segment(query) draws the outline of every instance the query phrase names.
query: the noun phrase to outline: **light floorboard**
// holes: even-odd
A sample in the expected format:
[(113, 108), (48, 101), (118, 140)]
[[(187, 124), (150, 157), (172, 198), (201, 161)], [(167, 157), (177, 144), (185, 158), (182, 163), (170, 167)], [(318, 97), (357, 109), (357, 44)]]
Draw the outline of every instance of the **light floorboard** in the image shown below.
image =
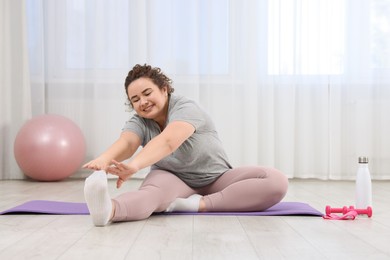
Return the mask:
[[(114, 224), (104, 227), (94, 227), (89, 216), (27, 215), (8, 215), (0, 216), (0, 259), (113, 259), (213, 259), (377, 259), (390, 259), (390, 224), (389, 220), (390, 206), (390, 181), (373, 181), (373, 218), (359, 216), (355, 221), (337, 221), (325, 220), (319, 217), (301, 216), (274, 216), (270, 217), (242, 216), (153, 216), (146, 220)], [(65, 181), (51, 183), (27, 181), (0, 181), (0, 211), (17, 205), (26, 201), (39, 199), (78, 202), (83, 202), (83, 179), (69, 179)], [(354, 182), (341, 181), (300, 180), (292, 179), (284, 201), (293, 201), (304, 202), (323, 212), (327, 204), (336, 207), (354, 205)], [(110, 194), (115, 196), (125, 191), (137, 189), (142, 181), (135, 179), (126, 183), (120, 190), (115, 189), (115, 180), (109, 180)]]

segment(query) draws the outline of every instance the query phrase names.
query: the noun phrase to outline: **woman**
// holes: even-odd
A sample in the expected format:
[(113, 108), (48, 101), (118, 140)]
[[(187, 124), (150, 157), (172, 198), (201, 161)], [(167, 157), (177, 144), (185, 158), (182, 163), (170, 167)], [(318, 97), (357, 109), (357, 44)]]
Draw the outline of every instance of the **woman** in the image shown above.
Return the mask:
[[(129, 72), (125, 82), (125, 88), (130, 104), (136, 113), (126, 124), (118, 140), (99, 157), (82, 166), (96, 171), (86, 179), (84, 188), (85, 198), (95, 226), (103, 226), (110, 222), (138, 220), (148, 218), (153, 212), (174, 211), (259, 211), (264, 210), (281, 201), (287, 192), (288, 180), (281, 172), (271, 168), (252, 166), (233, 168), (229, 163), (211, 119), (196, 103), (186, 98), (173, 95), (172, 81), (157, 68), (146, 65), (137, 65)], [(118, 176), (117, 189), (136, 172), (151, 165), (151, 169), (138, 191), (127, 192), (111, 200), (108, 192), (106, 172)], [(133, 157), (128, 164), (121, 161)], [(133, 156), (139, 146), (144, 148)]]

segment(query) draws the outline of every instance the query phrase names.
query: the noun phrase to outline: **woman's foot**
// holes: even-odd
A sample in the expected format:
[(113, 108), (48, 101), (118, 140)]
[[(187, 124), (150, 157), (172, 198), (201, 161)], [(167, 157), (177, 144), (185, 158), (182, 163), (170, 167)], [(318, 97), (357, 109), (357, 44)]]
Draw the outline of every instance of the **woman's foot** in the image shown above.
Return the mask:
[(175, 212), (179, 211), (186, 212), (198, 212), (200, 209), (202, 196), (198, 194), (194, 194), (187, 198), (177, 198), (170, 204), (166, 210), (166, 212)]
[(88, 177), (85, 181), (84, 192), (85, 199), (94, 224), (96, 226), (104, 226), (108, 223), (112, 216), (113, 208), (112, 202), (109, 195), (108, 191), (107, 174), (103, 171), (96, 171)]

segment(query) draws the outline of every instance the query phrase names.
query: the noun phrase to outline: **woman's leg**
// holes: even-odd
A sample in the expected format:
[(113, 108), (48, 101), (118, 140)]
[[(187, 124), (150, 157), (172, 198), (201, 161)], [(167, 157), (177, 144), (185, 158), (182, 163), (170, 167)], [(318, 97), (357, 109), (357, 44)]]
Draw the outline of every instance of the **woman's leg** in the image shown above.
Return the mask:
[(211, 184), (197, 191), (201, 194), (210, 194), (204, 196), (203, 199), (206, 211), (259, 211), (264, 210), (272, 206), (281, 201), (287, 192), (288, 184), (288, 180), (286, 176), (278, 170), (271, 168), (253, 166), (251, 167), (241, 167), (229, 170)]
[(113, 222), (123, 221), (138, 220), (147, 218), (154, 212), (160, 212), (165, 210), (170, 204), (175, 199), (179, 197), (185, 198), (195, 193), (195, 191), (173, 174), (169, 172), (161, 170), (153, 170), (148, 174), (139, 190), (125, 193), (118, 196), (117, 198), (113, 199), (115, 210), (112, 220)]

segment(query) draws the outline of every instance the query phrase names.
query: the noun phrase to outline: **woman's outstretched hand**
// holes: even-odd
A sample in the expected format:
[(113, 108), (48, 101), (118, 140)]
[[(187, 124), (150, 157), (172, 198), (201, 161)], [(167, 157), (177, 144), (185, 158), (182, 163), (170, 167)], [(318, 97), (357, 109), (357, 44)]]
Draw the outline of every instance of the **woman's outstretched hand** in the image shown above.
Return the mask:
[(82, 168), (93, 170), (97, 171), (102, 170), (106, 171), (110, 164), (110, 162), (106, 160), (99, 157), (83, 165)]
[(117, 184), (117, 188), (120, 188), (125, 181), (129, 179), (132, 175), (136, 173), (138, 170), (137, 168), (132, 166), (131, 164), (127, 164), (115, 161), (116, 160), (112, 160), (111, 163), (112, 165), (106, 169), (106, 172), (114, 175), (118, 176)]

